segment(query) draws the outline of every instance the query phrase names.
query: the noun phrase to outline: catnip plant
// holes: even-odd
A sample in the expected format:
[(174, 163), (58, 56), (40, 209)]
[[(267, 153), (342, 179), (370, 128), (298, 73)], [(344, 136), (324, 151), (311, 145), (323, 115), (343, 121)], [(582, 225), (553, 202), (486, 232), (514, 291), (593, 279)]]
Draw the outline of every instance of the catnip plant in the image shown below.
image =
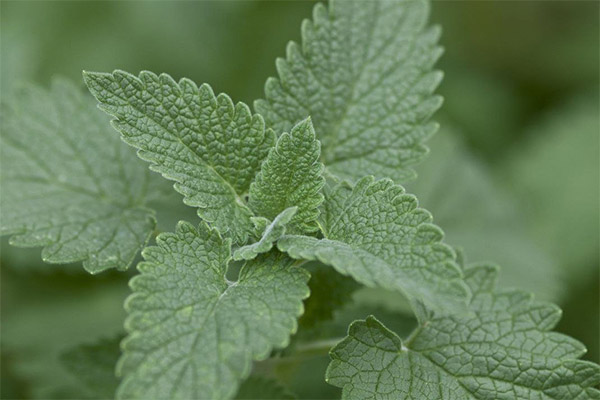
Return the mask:
[[(574, 339), (551, 331), (562, 315), (555, 305), (535, 300), (528, 292), (496, 288), (498, 266), (465, 263), (461, 254), (447, 244), (432, 217), (401, 185), (417, 177), (412, 167), (427, 155), (425, 143), (439, 128), (430, 118), (443, 102), (435, 92), (443, 74), (433, 67), (443, 52), (438, 44), (441, 28), (428, 26), (429, 3), (415, 0), (363, 1), (332, 0), (328, 6), (316, 4), (312, 19), (302, 23), (302, 44), (289, 43), (285, 57), (275, 61), (279, 77), (266, 80), (265, 96), (250, 107), (185, 78), (177, 81), (165, 73), (83, 72), (84, 83), (100, 105), (71, 82), (56, 79), (49, 90), (28, 86), (3, 105), (1, 149), (2, 167), (1, 233), (11, 235), (11, 244), (24, 247), (43, 246), (42, 257), (48, 263), (80, 262), (92, 275), (110, 269), (127, 270), (140, 252), (143, 258), (130, 282), (132, 292), (125, 305), (128, 315), (116, 370), (118, 399), (241, 399), (247, 387), (274, 384), (252, 371), (254, 361), (283, 359), (311, 341), (309, 335), (296, 334), (300, 317), (314, 325), (327, 318), (360, 285), (403, 293), (412, 307), (418, 325), (406, 338), (394, 332), (372, 315), (350, 324), (347, 337), (332, 345), (325, 381), (342, 389), (343, 399), (599, 399), (600, 367), (580, 359), (586, 348)], [(180, 221), (172, 232), (156, 232), (156, 215), (150, 204), (168, 195), (168, 180), (187, 206), (196, 208), (199, 221)], [(311, 287), (308, 262), (313, 273), (333, 275), (335, 285)], [(111, 343), (84, 348), (88, 355), (112, 351)], [(64, 360), (74, 371), (85, 361), (76, 355), (67, 355)], [(308, 296), (335, 300), (322, 302), (304, 312)], [(276, 385), (271, 398), (288, 398), (288, 392)], [(113, 397), (112, 391), (96, 383), (99, 397)]]

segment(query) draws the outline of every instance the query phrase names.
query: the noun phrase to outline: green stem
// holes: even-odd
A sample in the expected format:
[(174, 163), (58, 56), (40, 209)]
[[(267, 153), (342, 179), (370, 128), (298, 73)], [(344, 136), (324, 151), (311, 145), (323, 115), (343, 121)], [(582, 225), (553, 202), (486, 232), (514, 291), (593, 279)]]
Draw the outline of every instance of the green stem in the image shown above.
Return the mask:
[(320, 356), (328, 354), (332, 347), (339, 343), (343, 338), (333, 338), (298, 344), (291, 355), (281, 357), (281, 356), (272, 357), (255, 364), (256, 369), (264, 372), (272, 372), (276, 366), (287, 365), (294, 365), (299, 363), (308, 358)]
[(330, 350), (332, 348), (343, 339), (341, 336), (337, 338), (333, 338), (321, 340), (305, 343), (299, 344), (295, 349), (294, 355), (314, 355), (327, 354)]
[(427, 322), (426, 322), (422, 324), (418, 324), (416, 328), (414, 329), (404, 342), (404, 346), (409, 347), (414, 339), (419, 335), (422, 330), (427, 324)]
[(294, 267), (299, 267), (303, 265), (308, 262), (308, 260), (300, 259), (302, 260), (297, 260), (291, 265)]

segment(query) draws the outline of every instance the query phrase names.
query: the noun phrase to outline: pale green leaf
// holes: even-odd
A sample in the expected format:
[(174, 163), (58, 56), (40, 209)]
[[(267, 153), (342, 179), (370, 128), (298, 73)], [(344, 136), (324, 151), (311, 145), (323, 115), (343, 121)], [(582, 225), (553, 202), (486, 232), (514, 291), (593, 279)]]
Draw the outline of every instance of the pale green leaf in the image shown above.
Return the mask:
[[(528, 230), (532, 224), (523, 217), (530, 214), (502, 184), (496, 175), (458, 140), (458, 131), (444, 120), (439, 133), (430, 141), (431, 155), (416, 169), (419, 177), (405, 188), (416, 195), (421, 205), (429, 210), (435, 217), (436, 222), (444, 229), (446, 242), (455, 248), (461, 247), (469, 254), (471, 259), (482, 260), (493, 260), (503, 266), (499, 284), (503, 287), (516, 287), (534, 293), (537, 298), (556, 302), (565, 294), (566, 282), (561, 276), (558, 260), (542, 250)], [(554, 204), (555, 197), (547, 196), (547, 200)], [(535, 206), (543, 207), (539, 198)]]
[(293, 127), (290, 133), (283, 133), (279, 138), (275, 147), (271, 149), (258, 174), (255, 181), (250, 185), (249, 207), (258, 215), (273, 219), (281, 212), (289, 207), (298, 207), (297, 212), (288, 226), (288, 233), (295, 233), (312, 232), (318, 230), (317, 219), (319, 215), (318, 207), (323, 201), (321, 190), (325, 182), (322, 176), (323, 166), (319, 161), (320, 153), (320, 143), (315, 137), (315, 133), (309, 117)]
[[(265, 227), (260, 240), (254, 243), (247, 245), (241, 247), (234, 252), (234, 260), (250, 260), (256, 257), (258, 254), (265, 253), (271, 250), (275, 242), (285, 234), (287, 226), (293, 218), (297, 211), (297, 207), (290, 207), (281, 212), (270, 224)], [(254, 217), (254, 220), (258, 221), (258, 226), (262, 225), (264, 218)]]
[(597, 95), (576, 98), (547, 114), (527, 132), (528, 138), (507, 158), (504, 170), (511, 188), (515, 189), (527, 217), (528, 227), (538, 240), (538, 244), (563, 265), (563, 280), (572, 282), (583, 281), (598, 268), (600, 249), (600, 231), (597, 224), (600, 219), (600, 159), (598, 150), (600, 145), (600, 106)]
[(93, 99), (85, 96), (83, 91), (67, 81), (55, 80), (50, 91), (32, 87), (23, 88), (2, 106), (2, 134), (0, 140), (1, 163), (0, 234), (11, 234), (11, 244), (23, 247), (44, 246), (42, 257), (46, 262), (59, 263), (82, 261), (84, 268), (93, 274), (109, 268), (126, 269), (139, 251), (147, 242), (155, 226), (154, 212), (144, 206), (156, 195), (154, 188), (156, 178), (114, 134), (103, 114), (95, 108)]
[(454, 251), (442, 242), (443, 232), (431, 223), (432, 217), (428, 212), (418, 207), (416, 198), (405, 193), (403, 188), (388, 180), (375, 181), (368, 177), (360, 180), (353, 189), (344, 184), (325, 191), (325, 200), (320, 221), (324, 235), (323, 239), (288, 234), (278, 241), (278, 247), (294, 258), (320, 261), (333, 267), (343, 274), (351, 276), (364, 285), (400, 291), (410, 298), (421, 300), (435, 309), (452, 310), (463, 306), (469, 294), (456, 261)]
[(293, 265), (292, 260), (277, 252), (262, 255), (244, 265), (236, 282), (230, 282), (224, 277), (230, 256), (230, 239), (224, 240), (203, 222), (197, 229), (188, 223), (180, 222), (175, 233), (167, 233), (157, 236), (157, 247), (146, 248), (143, 253), (145, 261), (139, 264), (140, 275), (133, 278), (130, 284), (134, 293), (125, 304), (129, 315), (125, 325), (129, 335), (123, 343), (124, 354), (118, 365), (118, 372), (124, 377), (117, 394), (120, 399), (180, 399), (201, 398), (220, 399), (234, 397), (240, 380), (248, 376), (252, 361), (266, 359), (273, 347), (284, 347), (297, 326), (296, 318), (303, 312), (302, 300), (308, 296), (307, 272)]
[(495, 289), (496, 268), (483, 265), (465, 269), (466, 280), (473, 294), (470, 305), (472, 316), (439, 316), (423, 322), (404, 342), (373, 317), (352, 323), (348, 336), (331, 351), (332, 360), (327, 373), (328, 382), (343, 389), (343, 399), (352, 399), (526, 400), (535, 399), (580, 400), (600, 399), (600, 393), (594, 386), (600, 384), (600, 370), (597, 365), (577, 359), (585, 352), (584, 346), (572, 338), (551, 331), (560, 318), (561, 311), (552, 304), (533, 300), (532, 296), (520, 291)]
[[(76, 346), (63, 353), (60, 358), (63, 366), (74, 376), (79, 379), (82, 387), (82, 394), (85, 398), (104, 399), (113, 399), (119, 382), (115, 374), (115, 366), (120, 355), (120, 335), (110, 339), (102, 339), (93, 344), (89, 344)], [(249, 376), (240, 386), (235, 398), (240, 400), (259, 399), (263, 400), (270, 399), (277, 400), (297, 398), (276, 380), (260, 376)]]
[(209, 85), (198, 86), (187, 78), (176, 82), (168, 75), (143, 72), (137, 77), (122, 71), (116, 71), (112, 74), (85, 72), (84, 77), (90, 90), (101, 104), (102, 109), (116, 118), (112, 123), (127, 143), (139, 149), (138, 156), (151, 163), (151, 168), (171, 180), (175, 181), (175, 189), (183, 195), (185, 204), (197, 207), (199, 216), (230, 236), (236, 243), (244, 243), (251, 232), (251, 212), (246, 205), (244, 198), (263, 160), (274, 143), (275, 135), (271, 130), (265, 130), (263, 118), (251, 112), (244, 103), (234, 104), (226, 94), (215, 96)]
[(433, 94), (442, 77), (441, 72), (431, 70), (442, 52), (437, 43), (441, 30), (426, 27), (429, 11), (428, 2), (419, 0), (358, 1), (331, 0), (328, 10), (322, 3), (315, 6), (312, 21), (304, 21), (302, 28), (302, 46), (292, 42), (288, 45), (286, 59), (277, 59), (278, 79), (270, 78), (265, 85), (266, 99), (255, 102), (255, 108), (277, 132), (287, 131), (296, 123), (310, 115), (322, 147), (322, 158), (328, 170), (341, 177), (356, 180), (369, 173), (379, 178), (388, 177), (398, 181), (406, 181), (415, 175), (410, 166), (422, 159), (427, 150), (423, 143), (438, 127), (428, 119), (441, 105), (441, 98)]

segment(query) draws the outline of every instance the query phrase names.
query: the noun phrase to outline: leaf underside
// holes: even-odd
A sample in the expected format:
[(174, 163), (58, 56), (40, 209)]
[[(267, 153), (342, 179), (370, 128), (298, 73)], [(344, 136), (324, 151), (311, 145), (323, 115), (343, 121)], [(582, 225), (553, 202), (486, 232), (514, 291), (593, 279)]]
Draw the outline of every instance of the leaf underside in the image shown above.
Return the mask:
[(86, 96), (79, 88), (65, 80), (54, 80), (50, 91), (28, 86), (20, 90), (11, 101), (2, 104), (2, 132), (0, 145), (1, 159), (0, 234), (11, 234), (10, 244), (23, 247), (44, 246), (41, 257), (48, 263), (65, 263), (82, 261), (85, 269), (93, 274), (110, 268), (127, 269), (138, 252), (147, 242), (155, 226), (154, 213), (145, 207), (146, 202), (152, 199), (159, 184), (156, 176), (113, 134), (103, 113), (94, 108), (94, 101)]
[(297, 211), (297, 207), (289, 207), (282, 212), (268, 225), (267, 225), (261, 235), (261, 237), (257, 242), (243, 246), (236, 250), (233, 255), (234, 260), (250, 260), (254, 258), (259, 254), (269, 252), (273, 247), (275, 242), (285, 234), (287, 226), (293, 218)]
[(428, 2), (419, 0), (359, 1), (344, 1), (332, 0), (328, 9), (322, 4), (315, 5), (312, 21), (305, 20), (302, 26), (302, 46), (292, 42), (287, 47), (286, 59), (278, 59), (276, 64), (280, 79), (269, 78), (265, 87), (266, 100), (255, 101), (255, 109), (276, 132), (289, 131), (294, 124), (310, 115), (322, 147), (322, 158), (328, 170), (339, 177), (354, 181), (366, 175), (373, 175), (378, 178), (388, 177), (397, 182), (403, 182), (415, 177), (411, 166), (421, 160), (427, 151), (423, 142), (436, 131), (437, 125), (428, 119), (441, 106), (442, 99), (433, 93), (442, 78), (442, 73), (431, 69), (443, 51), (437, 44), (440, 34), (439, 27), (426, 28), (429, 11)]
[(600, 392), (593, 387), (600, 383), (600, 366), (577, 358), (586, 352), (584, 346), (572, 338), (551, 331), (560, 318), (560, 310), (552, 304), (533, 300), (532, 296), (520, 291), (495, 289), (497, 269), (483, 264), (465, 269), (466, 280), (473, 294), (470, 307), (473, 314), (466, 317), (448, 316), (435, 317), (421, 324), (409, 339), (404, 342), (373, 317), (351, 324), (348, 336), (331, 351), (332, 361), (327, 372), (327, 379), (330, 384), (343, 388), (343, 399), (365, 399), (516, 400), (542, 399), (579, 400), (600, 399)]
[(145, 70), (138, 77), (122, 71), (116, 71), (111, 74), (86, 72), (84, 76), (87, 86), (100, 103), (100, 108), (116, 118), (112, 124), (122, 134), (123, 140), (139, 150), (137, 155), (151, 163), (151, 168), (174, 182), (175, 189), (184, 196), (184, 203), (198, 208), (198, 215), (238, 243), (243, 244), (252, 232), (251, 213), (244, 201), (251, 183), (276, 139), (274, 133), (267, 129), (261, 116), (252, 113), (244, 103), (234, 104), (226, 94), (215, 95), (210, 87), (204, 84), (199, 87), (187, 78), (176, 82), (167, 74), (156, 75)]
[(443, 235), (440, 229), (431, 223), (433, 217), (426, 211), (419, 208), (415, 197), (404, 193), (403, 188), (388, 180), (375, 181), (368, 177), (360, 180), (353, 189), (344, 184), (326, 190), (321, 215), (321, 224), (324, 231), (324, 239), (287, 234), (278, 241), (278, 248), (296, 259), (317, 260), (332, 266), (342, 274), (349, 275), (364, 285), (402, 291), (410, 298), (422, 301), (437, 310), (457, 310), (465, 307), (468, 290), (464, 283), (452, 249), (441, 242)]
[(240, 380), (248, 376), (252, 360), (266, 359), (273, 347), (284, 347), (297, 327), (296, 319), (303, 311), (302, 300), (308, 296), (308, 272), (291, 265), (294, 261), (275, 251), (245, 263), (236, 282), (230, 282), (224, 277), (230, 257), (230, 239), (223, 240), (218, 232), (201, 223), (197, 229), (188, 223), (180, 222), (175, 233), (167, 233), (157, 236), (157, 247), (146, 248), (143, 253), (145, 260), (138, 267), (141, 274), (133, 278), (130, 284), (134, 292), (125, 304), (129, 315), (126, 321), (126, 328), (129, 334), (122, 344), (124, 354), (118, 365), (118, 373), (124, 377), (117, 396), (122, 399), (137, 398), (141, 399), (156, 398), (180, 399), (199, 398), (221, 399), (234, 397)]

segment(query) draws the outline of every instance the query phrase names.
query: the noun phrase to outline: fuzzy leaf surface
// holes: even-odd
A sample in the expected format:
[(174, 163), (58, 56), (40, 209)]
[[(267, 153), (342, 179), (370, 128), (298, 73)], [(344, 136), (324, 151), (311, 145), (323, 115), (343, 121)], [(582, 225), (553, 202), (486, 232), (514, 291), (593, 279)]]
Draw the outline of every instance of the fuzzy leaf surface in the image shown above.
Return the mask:
[(226, 268), (231, 257), (230, 240), (221, 238), (219, 233), (202, 222), (197, 229), (188, 223), (180, 222), (175, 232), (158, 235), (156, 247), (146, 248), (143, 253), (145, 260), (138, 267), (141, 274), (133, 278), (130, 285), (134, 292), (125, 304), (129, 315), (125, 326), (129, 334), (122, 344), (124, 354), (118, 365), (118, 373), (124, 377), (116, 396), (121, 399), (140, 398), (188, 399), (193, 398), (228, 399), (235, 395), (240, 381), (249, 375), (252, 361), (266, 359), (273, 347), (284, 347), (297, 327), (296, 319), (303, 311), (302, 300), (308, 296), (308, 272), (291, 265), (293, 260), (275, 251), (244, 263), (236, 283), (225, 279)]
[[(254, 258), (259, 254), (268, 252), (272, 249), (275, 242), (285, 234), (287, 225), (294, 217), (298, 207), (291, 207), (286, 209), (275, 218), (272, 223), (266, 226), (259, 241), (241, 247), (234, 252), (234, 260), (250, 260)], [(257, 225), (261, 225), (263, 220), (261, 217)]]
[(411, 166), (421, 160), (427, 151), (423, 142), (437, 130), (437, 125), (428, 119), (441, 105), (442, 99), (433, 93), (442, 78), (442, 73), (431, 69), (443, 51), (437, 44), (440, 34), (439, 28), (427, 28), (429, 5), (424, 0), (351, 1), (331, 0), (328, 10), (322, 3), (314, 6), (313, 19), (302, 24), (302, 44), (290, 43), (287, 48), (286, 58), (277, 60), (278, 79), (270, 77), (265, 86), (266, 99), (255, 102), (256, 110), (276, 132), (288, 131), (295, 124), (310, 115), (322, 147), (322, 158), (328, 170), (337, 176), (355, 181), (367, 174), (380, 178), (388, 177), (401, 183), (415, 176)]
[(510, 400), (549, 399), (562, 400), (583, 400), (600, 399), (600, 392), (593, 387), (600, 382), (600, 370), (598, 365), (577, 359), (585, 352), (584, 346), (570, 337), (551, 331), (561, 317), (560, 309), (552, 304), (533, 300), (531, 295), (515, 290), (498, 290), (494, 288), (498, 269), (485, 265), (466, 268), (465, 275), (473, 295), (470, 306), (472, 316), (435, 317), (422, 323), (405, 342), (373, 317), (354, 322), (350, 327), (348, 336), (331, 350), (332, 361), (327, 372), (328, 382), (343, 389), (342, 399), (371, 399)]
[(2, 189), (0, 196), (0, 234), (11, 234), (10, 244), (22, 247), (43, 246), (42, 258), (49, 263), (67, 263), (81, 261), (88, 272), (97, 273), (110, 268), (127, 269), (138, 252), (147, 242), (155, 226), (154, 212), (144, 206), (156, 193), (156, 178), (113, 133), (105, 116), (94, 107), (94, 101), (76, 86), (65, 80), (54, 80), (49, 91), (35, 87), (24, 87), (2, 106), (2, 134), (0, 140), (1, 167), (0, 178)]
[(317, 220), (319, 215), (319, 207), (323, 200), (321, 190), (325, 182), (322, 176), (323, 164), (319, 162), (320, 152), (320, 144), (316, 137), (309, 117), (293, 127), (290, 133), (283, 133), (279, 138), (275, 147), (271, 149), (258, 174), (255, 181), (250, 185), (249, 206), (256, 214), (272, 220), (289, 207), (297, 207), (297, 213), (290, 222), (288, 228), (288, 233), (297, 233), (312, 232), (318, 230)]
[(187, 78), (176, 82), (167, 74), (156, 75), (149, 72), (143, 72), (137, 77), (121, 70), (113, 73), (85, 73), (84, 78), (89, 89), (101, 104), (102, 109), (116, 118), (113, 122), (114, 127), (122, 134), (124, 141), (138, 149), (138, 156), (151, 163), (151, 168), (171, 180), (175, 181), (175, 189), (184, 196), (184, 203), (198, 208), (199, 216), (213, 225), (239, 243), (244, 243), (251, 232), (251, 212), (245, 204), (244, 197), (269, 150), (274, 145), (275, 135), (271, 130), (266, 130), (262, 117), (252, 113), (244, 103), (234, 104), (226, 94), (216, 96), (206, 83), (199, 87)]
[(443, 232), (431, 222), (433, 217), (426, 211), (419, 208), (415, 197), (405, 193), (403, 188), (388, 180), (374, 181), (372, 177), (359, 180), (353, 189), (344, 184), (326, 190), (321, 220), (324, 239), (295, 235), (286, 235), (278, 241), (278, 248), (296, 259), (317, 260), (332, 266), (342, 274), (351, 276), (363, 285), (401, 291), (410, 298), (417, 299), (438, 310), (452, 310), (465, 307), (468, 290), (463, 280), (460, 269), (456, 263), (454, 251), (442, 242)]

